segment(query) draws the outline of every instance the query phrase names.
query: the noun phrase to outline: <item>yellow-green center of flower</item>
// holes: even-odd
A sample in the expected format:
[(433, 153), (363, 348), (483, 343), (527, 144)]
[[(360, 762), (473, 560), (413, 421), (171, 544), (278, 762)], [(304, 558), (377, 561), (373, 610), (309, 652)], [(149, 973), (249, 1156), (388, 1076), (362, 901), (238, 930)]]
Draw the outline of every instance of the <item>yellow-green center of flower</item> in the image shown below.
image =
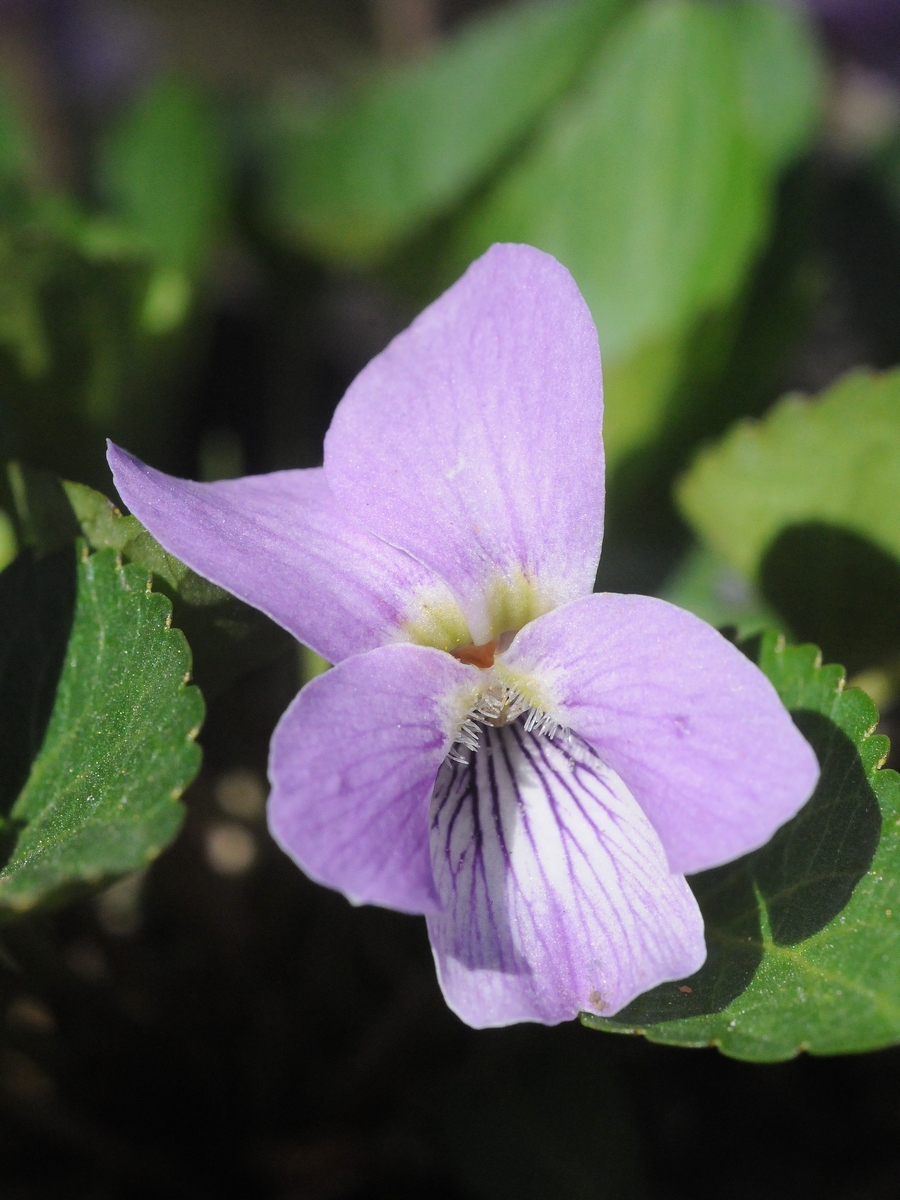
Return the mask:
[[(416, 598), (400, 631), (402, 636), (417, 645), (428, 646), (458, 655), (462, 650), (475, 646), (485, 646), (507, 634), (513, 635), (533, 620), (557, 607), (554, 599), (522, 570), (510, 575), (497, 575), (486, 584), (484, 595), (484, 609), (487, 622), (487, 636), (483, 642), (476, 643), (464, 614), (458, 603), (446, 593), (420, 593)], [(484, 665), (473, 660), (472, 665)]]
[(478, 669), (481, 675), (449, 698), (448, 722), (456, 731), (451, 757), (464, 762), (459, 754), (476, 750), (481, 725), (502, 726), (523, 717), (526, 729), (553, 735), (560, 725), (553, 715), (554, 705), (538, 678), (505, 662), (505, 655), (520, 629), (557, 606), (552, 597), (521, 571), (512, 576), (495, 576), (484, 590), (487, 639), (475, 642), (460, 605), (445, 592), (419, 593), (400, 634), (413, 643), (442, 650), (464, 664)]

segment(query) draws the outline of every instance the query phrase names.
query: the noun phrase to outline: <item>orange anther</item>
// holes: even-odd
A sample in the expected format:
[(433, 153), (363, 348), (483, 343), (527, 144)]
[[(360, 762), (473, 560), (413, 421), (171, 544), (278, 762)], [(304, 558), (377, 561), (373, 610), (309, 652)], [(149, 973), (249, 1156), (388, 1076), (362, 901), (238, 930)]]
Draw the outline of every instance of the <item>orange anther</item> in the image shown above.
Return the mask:
[(451, 652), (452, 656), (457, 658), (462, 663), (475, 666), (481, 669), (488, 669), (494, 665), (494, 659), (498, 642), (496, 638), (491, 641), (481, 645), (469, 644), (461, 647)]

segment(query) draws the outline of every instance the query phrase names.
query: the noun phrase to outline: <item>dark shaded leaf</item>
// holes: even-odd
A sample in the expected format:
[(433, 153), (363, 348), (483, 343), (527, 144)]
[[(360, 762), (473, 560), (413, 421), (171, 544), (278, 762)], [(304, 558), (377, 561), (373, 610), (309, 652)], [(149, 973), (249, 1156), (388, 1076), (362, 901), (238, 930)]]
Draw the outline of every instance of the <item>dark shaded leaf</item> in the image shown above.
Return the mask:
[(814, 641), (828, 657), (844, 662), (851, 677), (870, 667), (900, 663), (900, 561), (859, 534), (819, 522), (810, 522), (785, 528), (767, 549), (759, 569), (759, 588), (767, 600), (780, 613), (797, 639)]
[(60, 548), (73, 545), (81, 530), (69, 503), (62, 483), (54, 473), (35, 469), (19, 463), (11, 463), (8, 467), (8, 478), (19, 522), (22, 542), (34, 548), (38, 556), (42, 556)]
[(0, 756), (0, 816), (6, 818), (26, 781), (32, 764), (41, 747), (53, 708), (74, 617), (76, 586), (75, 545), (71, 543), (41, 557), (28, 548), (0, 574), (0, 726), (4, 746)]

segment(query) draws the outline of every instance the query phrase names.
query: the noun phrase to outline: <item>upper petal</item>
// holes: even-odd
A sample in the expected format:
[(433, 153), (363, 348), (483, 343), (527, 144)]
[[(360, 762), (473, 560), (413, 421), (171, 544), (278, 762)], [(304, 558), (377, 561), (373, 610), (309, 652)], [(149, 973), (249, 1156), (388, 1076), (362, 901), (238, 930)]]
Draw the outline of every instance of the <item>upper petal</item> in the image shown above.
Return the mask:
[(410, 552), (446, 579), (461, 599), (476, 642), (497, 634), (485, 605), (486, 590), (502, 609), (504, 587), (536, 583), (542, 612), (592, 590), (602, 535), (603, 479), (601, 368), (596, 332), (590, 313), (569, 273), (552, 257), (525, 245), (495, 245), (360, 373), (339, 405), (325, 443), (325, 468), (330, 486), (350, 514), (380, 536)]
[(467, 766), (448, 759), (441, 768), (432, 802), (432, 862), (443, 911), (427, 918), (442, 989), (451, 1008), (470, 1024), (480, 1028), (530, 1020), (550, 1024), (571, 1019), (584, 1010), (611, 1015), (640, 993), (662, 982), (691, 975), (705, 960), (702, 916), (685, 879), (671, 872), (662, 847), (648, 819), (617, 777), (581, 739), (561, 733), (552, 738), (525, 731), (521, 720), (505, 727), (484, 729), (479, 749)]
[(277, 725), (271, 744), (269, 818), (270, 831), (281, 846), (312, 879), (343, 892), (353, 901), (374, 903), (409, 912), (431, 911), (439, 906), (431, 871), (428, 840), (428, 805), (438, 768), (447, 752), (456, 722), (453, 695), (470, 687), (477, 672), (437, 649), (395, 644), (349, 659), (309, 683), (299, 694)]
[(198, 573), (264, 612), (332, 663), (404, 636), (405, 623), (462, 619), (447, 586), (420, 563), (378, 538), (347, 516), (330, 493), (322, 469), (284, 471), (206, 484), (177, 479), (149, 467), (111, 443), (108, 456), (117, 489), (124, 502), (162, 545)]
[(520, 632), (503, 661), (513, 670), (536, 674), (559, 708), (551, 714), (587, 739), (624, 781), (658, 832), (673, 870), (690, 874), (723, 863), (763, 845), (810, 797), (819, 775), (816, 757), (763, 673), (714, 629), (690, 613), (658, 599), (639, 595), (595, 594), (541, 618)]

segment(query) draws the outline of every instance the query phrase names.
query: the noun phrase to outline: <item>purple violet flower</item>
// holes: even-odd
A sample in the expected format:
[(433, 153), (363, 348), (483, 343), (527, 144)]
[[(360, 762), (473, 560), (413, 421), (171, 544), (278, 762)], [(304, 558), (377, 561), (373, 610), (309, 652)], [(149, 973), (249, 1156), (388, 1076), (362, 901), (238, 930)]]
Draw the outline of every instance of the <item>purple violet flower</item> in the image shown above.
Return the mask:
[(600, 357), (591, 315), (569, 273), (553, 258), (525, 245), (496, 245), (361, 372), (340, 403), (325, 441), (325, 466), (202, 485), (165, 476), (111, 446), (110, 461), (121, 498), (166, 548), (201, 574), (261, 609), (337, 666), (305, 686), (279, 722), (271, 745), (269, 823), (275, 839), (309, 876), (359, 902), (426, 915), (440, 983), (449, 1006), (473, 1027), (567, 1020), (583, 1010), (613, 1014), (642, 991), (695, 973), (705, 959), (702, 915), (683, 875), (721, 864), (759, 846), (808, 799), (818, 777), (816, 758), (763, 674), (710, 626), (668, 603), (641, 595), (591, 594), (601, 543), (604, 475)]

